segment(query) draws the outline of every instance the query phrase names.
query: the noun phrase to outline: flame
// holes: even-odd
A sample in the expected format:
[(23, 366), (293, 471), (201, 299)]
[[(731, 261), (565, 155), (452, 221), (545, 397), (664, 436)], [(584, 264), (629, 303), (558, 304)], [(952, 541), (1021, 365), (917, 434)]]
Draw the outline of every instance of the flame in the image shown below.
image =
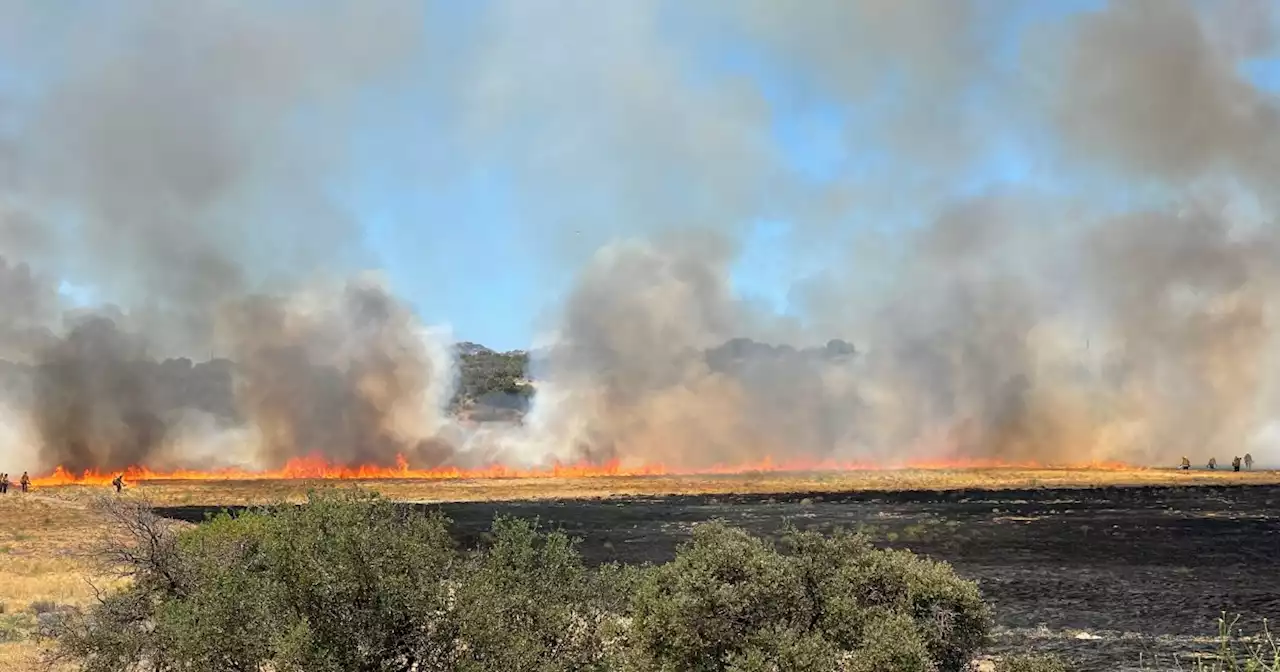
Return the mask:
[[(318, 455), (291, 459), (281, 469), (257, 471), (240, 469), (156, 471), (144, 466), (134, 466), (118, 472), (86, 471), (77, 475), (59, 466), (49, 474), (32, 478), (34, 486), (107, 485), (120, 473), (126, 482), (179, 481), (283, 480), (300, 479), (341, 480), (460, 480), (493, 479), (726, 475), (771, 472), (837, 472), (886, 470), (885, 466), (868, 463), (825, 461), (775, 461), (767, 458), (754, 464), (722, 465), (690, 470), (669, 469), (661, 464), (624, 466), (619, 462), (562, 464), (558, 463), (539, 468), (515, 468), (497, 464), (475, 469), (451, 467), (411, 468), (403, 456), (398, 456), (395, 466), (366, 465), (351, 467), (333, 464)], [(1106, 463), (1055, 465), (979, 460), (956, 460), (952, 461), (915, 461), (892, 468), (924, 470), (991, 469), (1034, 469), (1065, 468), (1107, 470), (1134, 469), (1130, 464)]]

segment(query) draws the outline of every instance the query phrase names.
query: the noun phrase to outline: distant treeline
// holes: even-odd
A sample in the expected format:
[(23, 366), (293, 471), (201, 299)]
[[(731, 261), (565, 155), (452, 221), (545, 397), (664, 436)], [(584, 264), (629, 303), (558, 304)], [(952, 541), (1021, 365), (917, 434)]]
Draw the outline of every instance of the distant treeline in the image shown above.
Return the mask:
[[(130, 395), (142, 395), (150, 401), (143, 406), (160, 413), (189, 409), (201, 411), (228, 422), (240, 421), (234, 394), (235, 363), (225, 358), (199, 362), (184, 358), (131, 362), (125, 380), (119, 380), (119, 369), (113, 370), (114, 383), (126, 386)], [(500, 352), (472, 342), (463, 342), (455, 346), (458, 357), (458, 380), (450, 407), (455, 412), (465, 412), (478, 419), (489, 417), (517, 418), (526, 411), (537, 384), (530, 372), (530, 353), (523, 350)], [(824, 346), (799, 349), (786, 345), (773, 345), (738, 337), (706, 352), (707, 365), (714, 370), (732, 372), (758, 362), (784, 365), (851, 357), (857, 354), (854, 347), (845, 341), (832, 340)], [(0, 360), (0, 391), (7, 399), (30, 402), (40, 394), (40, 380), (82, 379), (85, 385), (97, 385), (93, 364), (47, 376), (36, 375), (44, 367), (67, 367), (67, 363), (51, 364), (26, 364)]]

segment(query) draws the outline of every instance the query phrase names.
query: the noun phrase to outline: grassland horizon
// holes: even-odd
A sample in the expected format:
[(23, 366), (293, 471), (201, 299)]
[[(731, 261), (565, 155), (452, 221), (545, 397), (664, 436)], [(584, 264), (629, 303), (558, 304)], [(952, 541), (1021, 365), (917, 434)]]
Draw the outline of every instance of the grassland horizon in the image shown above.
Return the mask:
[[(443, 479), (433, 480), (392, 478), (149, 480), (126, 483), (125, 496), (140, 496), (158, 505), (264, 504), (285, 501), (301, 501), (310, 489), (352, 486), (376, 490), (388, 498), (405, 502), (500, 501), (535, 499), (564, 499), (678, 495), (783, 494), (787, 493), (930, 490), (995, 490), (1053, 488), (1136, 487), (1227, 485), (1280, 485), (1280, 470), (1255, 469), (1233, 472), (1230, 468), (1181, 470), (1170, 468), (978, 468), (932, 469), (911, 468), (905, 469), (794, 472), (770, 471), (700, 475), (611, 475), (574, 477)], [(31, 493), (64, 500), (77, 500), (110, 490), (110, 486), (92, 484), (39, 486)]]

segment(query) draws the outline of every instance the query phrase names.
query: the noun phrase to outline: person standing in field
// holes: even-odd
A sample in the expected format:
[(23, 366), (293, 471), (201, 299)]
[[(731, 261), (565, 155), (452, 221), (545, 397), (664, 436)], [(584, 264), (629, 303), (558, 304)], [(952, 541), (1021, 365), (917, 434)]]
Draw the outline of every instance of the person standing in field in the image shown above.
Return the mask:
[(1246, 453), (1244, 457), (1244, 464), (1246, 469), (1251, 470), (1253, 466), (1254, 461), (1250, 453)]
[(0, 494), (6, 494), (9, 486), (9, 481), (7, 473), (0, 473)]
[(21, 492), (25, 493), (29, 492), (30, 486), (30, 478), (28, 472), (24, 471), (20, 478), (20, 486)]
[(117, 494), (121, 493), (123, 486), (123, 474), (119, 474), (113, 479), (112, 484), (114, 487)]
[(1189, 470), (1191, 466), (1190, 460), (1186, 456), (1182, 456), (1180, 468), (1183, 470)]
[(1235, 456), (1232, 462), (1232, 467), (1234, 472), (1239, 472), (1241, 465), (1241, 459), (1239, 456)]

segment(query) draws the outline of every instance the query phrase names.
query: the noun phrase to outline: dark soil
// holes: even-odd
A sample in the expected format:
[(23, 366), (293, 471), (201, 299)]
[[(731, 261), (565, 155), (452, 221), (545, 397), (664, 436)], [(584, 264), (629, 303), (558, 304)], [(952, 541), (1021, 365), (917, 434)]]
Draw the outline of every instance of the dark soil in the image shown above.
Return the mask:
[[(995, 609), (1000, 627), (996, 651), (1049, 650), (1064, 653), (1084, 670), (1148, 669), (1177, 669), (1172, 656), (1186, 657), (1213, 650), (1221, 612), (1245, 615), (1238, 626), (1255, 633), (1263, 616), (1280, 616), (1280, 514), (1280, 486), (1227, 486), (1221, 487), (1121, 488), (1056, 490), (790, 494), (770, 496), (693, 496), (588, 500), (466, 503), (415, 506), (443, 510), (455, 523), (456, 536), (465, 544), (477, 544), (496, 514), (534, 517), (583, 539), (581, 549), (588, 562), (661, 562), (669, 560), (694, 523), (719, 518), (761, 534), (773, 534), (786, 521), (807, 529), (861, 528), (883, 545), (904, 548), (950, 562), (961, 574), (976, 580)], [(162, 515), (193, 521), (203, 520), (210, 507), (178, 507), (159, 510)]]

